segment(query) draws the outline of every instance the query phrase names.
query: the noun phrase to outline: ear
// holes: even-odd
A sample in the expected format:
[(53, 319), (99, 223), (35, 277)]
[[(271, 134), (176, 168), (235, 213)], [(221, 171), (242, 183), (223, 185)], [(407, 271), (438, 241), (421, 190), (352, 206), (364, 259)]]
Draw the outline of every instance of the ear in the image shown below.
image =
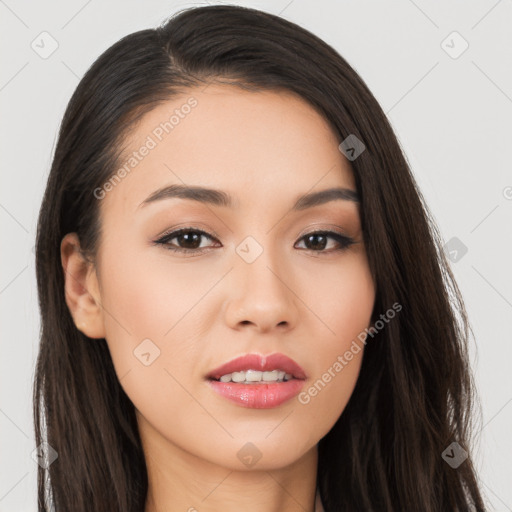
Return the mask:
[(80, 242), (76, 233), (69, 233), (62, 239), (60, 250), (65, 282), (65, 297), (67, 305), (78, 329), (91, 338), (105, 338), (104, 316), (96, 271), (93, 264), (85, 259), (80, 250)]

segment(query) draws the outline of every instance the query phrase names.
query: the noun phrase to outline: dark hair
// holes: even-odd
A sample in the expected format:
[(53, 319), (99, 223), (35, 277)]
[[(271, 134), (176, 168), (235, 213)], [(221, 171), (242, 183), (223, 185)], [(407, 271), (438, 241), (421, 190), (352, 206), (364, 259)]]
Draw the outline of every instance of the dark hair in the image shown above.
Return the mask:
[[(93, 263), (101, 233), (99, 202), (92, 192), (107, 181), (118, 168), (126, 136), (144, 114), (190, 87), (224, 81), (251, 90), (285, 90), (296, 93), (323, 115), (340, 141), (352, 134), (362, 141), (367, 149), (351, 163), (361, 204), (362, 229), (376, 292), (373, 320), (397, 301), (403, 311), (368, 343), (356, 386), (346, 408), (330, 432), (319, 441), (318, 486), (326, 512), (353, 511), (484, 511), (484, 506), (471, 456), (455, 469), (442, 458), (442, 452), (454, 441), (470, 454), (469, 438), (476, 392), (468, 361), (467, 344), (470, 329), (462, 298), (444, 255), (441, 238), (385, 114), (363, 80), (335, 50), (310, 32), (277, 16), (246, 7), (218, 5), (182, 10), (157, 29), (142, 30), (128, 35), (106, 50), (83, 76), (65, 111), (39, 216), (36, 247), (36, 268), (41, 319), (41, 340), (34, 382), (34, 409), (36, 446), (46, 440), (59, 456), (47, 469), (38, 469), (38, 510), (46, 510), (45, 498), (51, 498), (57, 511), (142, 512), (149, 483), (133, 405), (119, 384), (105, 339), (92, 342), (75, 327), (64, 296), (64, 275), (60, 257), (60, 242), (67, 233), (77, 232), (83, 252)], [(45, 493), (45, 475), (49, 486)]]

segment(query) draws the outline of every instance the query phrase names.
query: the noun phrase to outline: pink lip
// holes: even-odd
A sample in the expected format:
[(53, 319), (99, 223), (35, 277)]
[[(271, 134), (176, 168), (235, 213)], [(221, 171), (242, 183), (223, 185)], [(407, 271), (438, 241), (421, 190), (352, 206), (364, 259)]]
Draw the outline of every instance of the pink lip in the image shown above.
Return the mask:
[[(255, 354), (251, 354), (237, 358), (215, 369), (207, 375), (208, 383), (216, 393), (244, 407), (262, 409), (277, 407), (297, 395), (303, 387), (306, 375), (303, 369), (294, 361), (283, 354), (278, 353), (267, 356)], [(283, 382), (244, 384), (230, 382), (224, 383), (218, 380), (223, 375), (239, 371), (245, 371), (251, 369), (263, 371), (281, 370), (294, 376), (291, 380)]]

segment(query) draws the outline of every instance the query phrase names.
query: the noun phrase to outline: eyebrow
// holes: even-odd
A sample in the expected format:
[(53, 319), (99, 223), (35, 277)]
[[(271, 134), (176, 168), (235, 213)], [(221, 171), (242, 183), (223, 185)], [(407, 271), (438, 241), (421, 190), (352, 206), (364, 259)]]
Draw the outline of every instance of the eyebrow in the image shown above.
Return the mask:
[[(148, 196), (138, 207), (142, 207), (154, 202), (166, 199), (176, 198), (187, 199), (210, 204), (217, 206), (232, 208), (234, 203), (232, 197), (224, 191), (197, 186), (190, 186), (174, 184), (157, 190)], [(298, 211), (324, 204), (331, 201), (338, 200), (344, 200), (359, 203), (360, 199), (356, 191), (345, 188), (331, 188), (320, 191), (309, 193), (299, 197), (293, 206), (291, 210)]]

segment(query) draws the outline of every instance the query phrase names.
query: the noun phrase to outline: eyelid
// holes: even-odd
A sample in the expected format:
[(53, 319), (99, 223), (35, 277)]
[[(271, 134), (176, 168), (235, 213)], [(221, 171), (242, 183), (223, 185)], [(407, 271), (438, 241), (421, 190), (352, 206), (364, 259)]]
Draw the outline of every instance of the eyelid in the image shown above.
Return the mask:
[(299, 240), (300, 239), (307, 235), (315, 233), (320, 232), (332, 231), (341, 236), (348, 238), (353, 238), (348, 234), (349, 233), (338, 226), (330, 224), (318, 224), (313, 226), (310, 226), (301, 232), (298, 236)]
[(218, 242), (220, 237), (216, 234), (214, 230), (207, 228), (201, 227), (198, 225), (190, 225), (184, 224), (186, 225), (178, 225), (166, 230), (162, 233), (156, 237), (156, 242), (157, 241), (169, 235), (174, 234), (176, 237), (176, 233), (182, 231), (193, 231), (202, 232), (200, 233), (208, 236), (208, 237), (216, 239)]

